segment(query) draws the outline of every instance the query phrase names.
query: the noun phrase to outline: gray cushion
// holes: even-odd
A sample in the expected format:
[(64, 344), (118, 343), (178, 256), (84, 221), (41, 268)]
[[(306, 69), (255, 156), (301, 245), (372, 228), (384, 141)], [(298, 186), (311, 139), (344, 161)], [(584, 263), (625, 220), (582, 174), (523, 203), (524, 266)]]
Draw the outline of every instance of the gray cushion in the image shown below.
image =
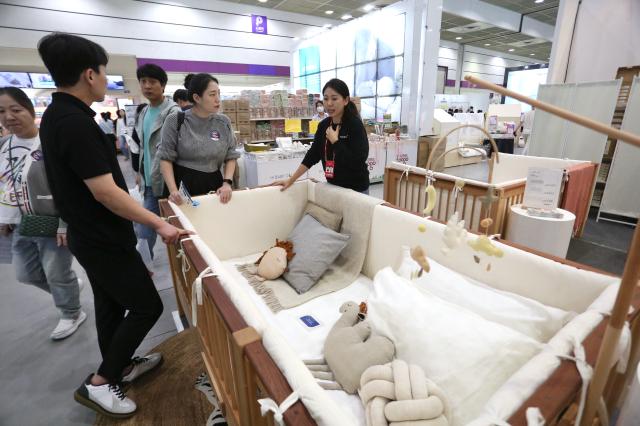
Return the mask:
[(350, 237), (336, 232), (324, 226), (310, 215), (306, 213), (290, 234), (287, 239), (293, 243), (294, 258), (288, 263), (288, 270), (283, 277), (300, 295), (313, 287), (346, 246)]
[(336, 232), (339, 232), (342, 221), (342, 216), (336, 213), (330, 211), (312, 202), (308, 202), (304, 212), (307, 213), (317, 220), (323, 225), (328, 228)]

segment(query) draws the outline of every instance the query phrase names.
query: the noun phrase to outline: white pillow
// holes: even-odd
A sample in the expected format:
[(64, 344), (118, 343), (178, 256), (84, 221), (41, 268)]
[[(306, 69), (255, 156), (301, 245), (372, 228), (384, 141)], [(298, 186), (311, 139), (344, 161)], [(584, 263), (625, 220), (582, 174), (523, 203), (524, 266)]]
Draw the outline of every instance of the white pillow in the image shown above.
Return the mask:
[(464, 425), (478, 416), (489, 399), (506, 380), (538, 352), (542, 345), (529, 337), (494, 322), (488, 321), (474, 313), (445, 301), (425, 290), (421, 292), (409, 281), (395, 274), (391, 268), (387, 267), (377, 273), (374, 279), (373, 290), (368, 300), (368, 318), (375, 333), (388, 337), (395, 343), (396, 358), (422, 366), (429, 379), (437, 383), (450, 398), (454, 420), (453, 425)]
[[(487, 319), (511, 328), (541, 342), (547, 342), (576, 315), (573, 313), (545, 305), (535, 300), (516, 294), (495, 289), (458, 273), (444, 266), (429, 258), (430, 271), (411, 282), (420, 290), (426, 290), (447, 301), (465, 308)], [(410, 256), (410, 249), (404, 245), (401, 263), (397, 271), (398, 275), (411, 280), (411, 271), (417, 271), (420, 267)]]

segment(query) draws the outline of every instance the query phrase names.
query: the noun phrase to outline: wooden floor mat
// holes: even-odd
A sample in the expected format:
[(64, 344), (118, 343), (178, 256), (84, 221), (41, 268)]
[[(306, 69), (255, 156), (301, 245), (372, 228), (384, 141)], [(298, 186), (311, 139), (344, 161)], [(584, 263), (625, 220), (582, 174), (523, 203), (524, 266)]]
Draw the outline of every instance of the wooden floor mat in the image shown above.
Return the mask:
[(205, 368), (203, 363), (197, 334), (195, 329), (188, 329), (168, 339), (150, 352), (162, 352), (165, 361), (161, 367), (136, 381), (127, 391), (127, 395), (135, 401), (138, 407), (137, 413), (131, 418), (124, 420), (116, 420), (98, 414), (95, 425), (102, 426), (119, 425), (117, 426), (163, 425), (180, 426), (205, 425), (208, 417), (212, 410), (212, 406), (202, 392), (195, 389), (195, 381)]

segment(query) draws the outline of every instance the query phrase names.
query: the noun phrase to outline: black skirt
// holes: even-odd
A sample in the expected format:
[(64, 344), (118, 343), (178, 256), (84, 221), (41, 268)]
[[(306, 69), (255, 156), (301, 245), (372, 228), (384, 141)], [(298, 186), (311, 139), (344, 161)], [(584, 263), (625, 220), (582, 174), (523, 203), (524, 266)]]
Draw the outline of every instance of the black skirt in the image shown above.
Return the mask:
[[(203, 172), (178, 165), (173, 163), (174, 178), (177, 186), (179, 188), (182, 182), (191, 196), (204, 195), (212, 191), (216, 191), (223, 185), (223, 178), (222, 174), (219, 170), (215, 172)], [(169, 190), (165, 184), (165, 191), (164, 196), (169, 197)]]

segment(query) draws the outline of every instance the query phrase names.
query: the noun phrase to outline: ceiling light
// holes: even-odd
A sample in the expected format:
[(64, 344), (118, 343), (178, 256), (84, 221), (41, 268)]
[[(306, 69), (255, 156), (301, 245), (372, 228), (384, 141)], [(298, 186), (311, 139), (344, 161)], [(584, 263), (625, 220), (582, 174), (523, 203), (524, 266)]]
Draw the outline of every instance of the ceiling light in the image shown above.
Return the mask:
[(529, 69), (529, 66), (524, 66), (524, 69)]
[(463, 38), (459, 36), (454, 38), (457, 40), (461, 40)]
[(531, 53), (530, 56), (535, 56), (535, 53)]
[(544, 2), (544, 0), (535, 0), (535, 2), (533, 3), (539, 4)]
[(353, 16), (349, 14), (345, 14), (340, 18), (343, 20), (348, 20), (353, 18)]
[(257, 0), (261, 3), (265, 3), (269, 0)]
[(375, 8), (376, 7), (372, 4), (368, 4), (362, 7), (362, 11), (369, 12)]
[(489, 43), (485, 43), (484, 46), (489, 46), (492, 44)]
[(327, 10), (326, 9), (325, 14), (330, 15), (334, 13), (334, 11), (332, 10)]
[(510, 52), (512, 52), (516, 49), (511, 48), (507, 50)]

